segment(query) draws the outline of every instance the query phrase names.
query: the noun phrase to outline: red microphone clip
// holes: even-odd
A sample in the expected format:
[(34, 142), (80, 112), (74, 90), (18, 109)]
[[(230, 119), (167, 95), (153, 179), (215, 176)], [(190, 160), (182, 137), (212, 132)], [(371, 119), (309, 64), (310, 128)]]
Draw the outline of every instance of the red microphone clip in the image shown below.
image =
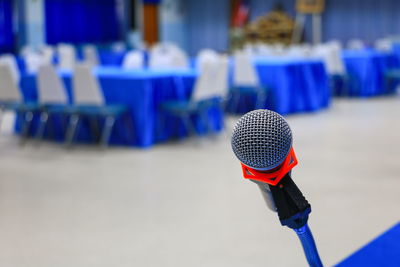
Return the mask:
[(291, 148), (288, 155), (284, 161), (277, 169), (270, 172), (256, 170), (244, 165), (245, 164), (241, 163), (244, 178), (248, 179), (255, 180), (269, 184), (275, 187), (280, 181), (292, 168), (296, 166), (298, 162), (293, 148)]

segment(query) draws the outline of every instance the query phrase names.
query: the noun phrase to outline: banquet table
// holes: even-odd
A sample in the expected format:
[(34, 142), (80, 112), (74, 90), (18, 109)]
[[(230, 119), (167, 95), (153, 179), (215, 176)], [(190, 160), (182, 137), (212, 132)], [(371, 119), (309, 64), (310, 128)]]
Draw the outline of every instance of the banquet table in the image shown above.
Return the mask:
[[(190, 98), (197, 72), (193, 70), (171, 70), (159, 71), (146, 69), (133, 71), (129, 71), (114, 67), (99, 67), (94, 70), (94, 74), (98, 77), (106, 103), (111, 104), (122, 104), (128, 107), (129, 111), (126, 117), (117, 121), (110, 140), (110, 144), (147, 147), (159, 142), (165, 141), (173, 136), (184, 136), (186, 131), (181, 122), (175, 118), (169, 117), (161, 113), (159, 107), (161, 102), (169, 100), (186, 100)], [(38, 99), (35, 74), (25, 74), (21, 80), (21, 88), (25, 101), (32, 102)], [(207, 114), (213, 129), (217, 131), (221, 129), (223, 115), (219, 107), (211, 107)], [(64, 71), (59, 73), (65, 85), (70, 102), (72, 98), (71, 81), (72, 73)], [(89, 126), (82, 125), (78, 132), (78, 141), (90, 141)], [(204, 133), (205, 127), (200, 123), (200, 119), (194, 115), (192, 119), (199, 134)], [(52, 138), (61, 141), (64, 133), (52, 131)], [(56, 125), (46, 128), (60, 128), (60, 119), (48, 121)], [(30, 132), (33, 134), (37, 126), (38, 120), (37, 114)], [(19, 131), (19, 123), (17, 119), (16, 130)], [(127, 121), (131, 123), (129, 127)]]
[(399, 67), (399, 61), (395, 54), (387, 52), (381, 52), (370, 49), (364, 49), (366, 50), (343, 51), (342, 56), (349, 79), (349, 96), (368, 97), (392, 93), (393, 93), (396, 87), (393, 83), (389, 88), (387, 85), (384, 76), (386, 71)]
[[(331, 94), (328, 83), (328, 79), (324, 64), (321, 60), (306, 58), (274, 58), (255, 58), (254, 61), (259, 77), (261, 85), (267, 90), (267, 98), (264, 107), (275, 111), (282, 114), (317, 111), (330, 105)], [(236, 112), (242, 113), (248, 111), (254, 106), (255, 98), (251, 99), (245, 97), (241, 99)]]

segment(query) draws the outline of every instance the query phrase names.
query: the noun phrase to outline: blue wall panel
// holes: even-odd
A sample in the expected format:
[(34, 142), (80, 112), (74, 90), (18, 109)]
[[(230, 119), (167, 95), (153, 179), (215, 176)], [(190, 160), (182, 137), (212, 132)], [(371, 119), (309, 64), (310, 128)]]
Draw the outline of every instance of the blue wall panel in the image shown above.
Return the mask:
[(229, 19), (230, 13), (230, 0), (190, 0), (187, 4), (187, 10), (188, 14), (187, 19), (187, 35), (188, 50), (189, 54), (194, 55), (202, 48), (212, 48), (222, 52), (228, 50)]

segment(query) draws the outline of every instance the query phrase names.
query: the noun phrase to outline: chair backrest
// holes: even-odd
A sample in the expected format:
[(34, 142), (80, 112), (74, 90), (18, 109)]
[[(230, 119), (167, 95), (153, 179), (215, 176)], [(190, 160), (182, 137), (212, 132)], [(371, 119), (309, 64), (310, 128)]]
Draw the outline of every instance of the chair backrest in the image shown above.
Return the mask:
[(361, 50), (365, 49), (365, 45), (363, 41), (358, 39), (353, 39), (349, 40), (347, 44), (347, 48), (351, 50)]
[(20, 74), (16, 59), (15, 58), (12, 54), (5, 54), (1, 56), (0, 57), (0, 63), (8, 65), (10, 69), (13, 80), (16, 84), (18, 87), (20, 79)]
[(39, 68), (38, 75), (38, 82), (39, 102), (42, 104), (68, 104), (68, 99), (66, 94), (66, 90), (63, 83), (61, 79), (57, 74), (54, 67), (51, 65), (43, 65)]
[(257, 73), (253, 62), (252, 61), (252, 57), (246, 52), (236, 52), (234, 55), (234, 74), (233, 81), (234, 85), (239, 86), (259, 86), (259, 81)]
[(20, 91), (15, 81), (13, 76), (12, 71), (9, 65), (5, 63), (0, 63), (0, 101), (13, 101), (18, 102), (22, 100), (22, 96)]
[(142, 51), (138, 50), (134, 50), (127, 53), (124, 58), (123, 61), (122, 65), (124, 69), (142, 69), (144, 66), (144, 55)]
[(393, 44), (391, 40), (386, 38), (382, 38), (375, 41), (374, 46), (378, 51), (388, 52), (392, 51), (392, 48)]
[(215, 83), (214, 92), (215, 96), (219, 96), (225, 98), (227, 97), (228, 91), (228, 80), (229, 64), (229, 60), (227, 56), (223, 55), (217, 63), (216, 66), (217, 70), (216, 80), (215, 78), (214, 85)]
[(34, 53), (36, 52), (34, 48), (32, 46), (27, 45), (23, 46), (20, 50), (19, 55), (23, 57), (27, 54), (30, 53)]
[(84, 45), (83, 51), (84, 55), (85, 63), (92, 65), (90, 66), (95, 66), (99, 65), (99, 58), (97, 48), (93, 45), (86, 45), (85, 47)]
[(43, 64), (51, 64), (53, 63), (53, 59), (54, 57), (55, 51), (53, 47), (48, 45), (44, 45), (46, 46), (41, 47), (40, 51), (42, 56), (42, 60)]
[(58, 65), (60, 69), (71, 70), (73, 69), (76, 62), (76, 53), (75, 49), (72, 45), (66, 44), (59, 44), (57, 48), (58, 52), (59, 65)]
[(73, 80), (73, 95), (74, 103), (80, 105), (104, 105), (105, 103), (102, 92), (99, 82), (96, 77), (92, 73), (92, 69), (91, 71), (90, 65), (84, 64), (77, 64), (74, 69)]
[(196, 61), (197, 61), (197, 66), (200, 72), (201, 72), (204, 70), (205, 64), (217, 62), (219, 59), (220, 58), (217, 52), (213, 50), (209, 49), (203, 49), (198, 53)]
[(149, 67), (154, 68), (172, 68), (170, 67), (181, 68), (188, 67), (188, 59), (186, 53), (181, 49), (175, 45), (168, 43), (163, 44), (158, 44), (152, 47), (151, 51), (150, 49)]
[(127, 48), (125, 43), (121, 41), (116, 42), (112, 43), (111, 48), (112, 51), (117, 52), (122, 52), (126, 50)]
[(204, 67), (196, 81), (195, 85), (192, 99), (195, 101), (199, 101), (213, 97), (225, 97), (227, 93), (228, 85), (228, 61), (227, 57), (223, 57), (221, 56), (218, 61), (211, 62), (211, 61), (204, 64)]
[(35, 73), (39, 70), (40, 66), (44, 64), (44, 61), (43, 56), (37, 53), (27, 53), (24, 57), (25, 62), (26, 66), (26, 69), (28, 73)]
[(314, 47), (313, 53), (314, 57), (316, 57), (322, 59), (325, 65), (326, 69), (329, 74), (343, 74), (345, 73), (345, 69), (343, 60), (341, 56), (341, 51), (339, 47), (335, 44), (331, 43), (327, 43), (325, 44), (321, 44)]

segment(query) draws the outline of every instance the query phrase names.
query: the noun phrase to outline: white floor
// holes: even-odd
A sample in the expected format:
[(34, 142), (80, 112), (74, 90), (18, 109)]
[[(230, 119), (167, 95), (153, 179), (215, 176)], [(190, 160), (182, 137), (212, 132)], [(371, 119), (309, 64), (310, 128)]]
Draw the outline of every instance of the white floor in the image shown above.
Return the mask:
[[(14, 267), (141, 266), (169, 267), (216, 266), (238, 267), (251, 266), (306, 266), (306, 261), (296, 235), (290, 230), (280, 226), (277, 215), (267, 209), (256, 186), (242, 178), (239, 163), (231, 152), (228, 132), (216, 138), (186, 141), (157, 146), (147, 150), (115, 148), (105, 151), (84, 147), (68, 151), (55, 144), (45, 144), (38, 148), (31, 144), (20, 148), (15, 137), (3, 131), (0, 136), (0, 266)], [(294, 145), (300, 162), (293, 172), (294, 179), (312, 205), (313, 211), (309, 221), (320, 250), (321, 257), (327, 266), (336, 263), (400, 220), (400, 97), (361, 100), (337, 100), (330, 109), (316, 114), (306, 114), (287, 117), (294, 133)], [(233, 118), (226, 123), (231, 129), (234, 122)]]

